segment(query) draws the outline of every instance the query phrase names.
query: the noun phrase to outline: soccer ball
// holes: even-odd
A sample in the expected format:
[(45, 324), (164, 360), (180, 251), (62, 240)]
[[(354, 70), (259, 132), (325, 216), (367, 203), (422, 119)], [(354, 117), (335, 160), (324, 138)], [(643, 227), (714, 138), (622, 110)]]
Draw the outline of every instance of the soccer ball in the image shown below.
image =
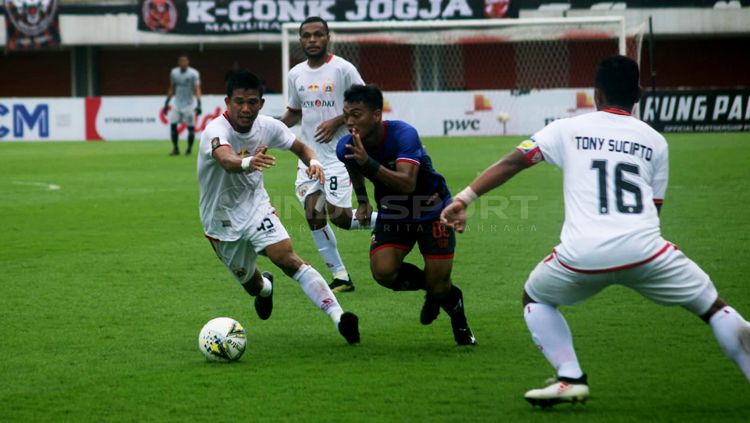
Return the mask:
[(231, 318), (225, 317), (219, 317), (211, 320), (205, 324), (200, 332), (198, 342), (199, 348), (208, 361), (221, 362), (237, 361), (245, 351), (246, 343), (246, 332), (240, 323)]

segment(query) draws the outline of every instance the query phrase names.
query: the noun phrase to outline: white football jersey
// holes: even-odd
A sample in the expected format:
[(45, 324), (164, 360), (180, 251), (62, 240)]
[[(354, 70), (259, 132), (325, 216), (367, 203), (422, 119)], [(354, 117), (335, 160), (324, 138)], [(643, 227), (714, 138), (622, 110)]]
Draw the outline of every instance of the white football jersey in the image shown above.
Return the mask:
[(561, 234), (561, 243), (555, 248), (559, 261), (573, 269), (588, 270), (611, 269), (638, 263), (651, 257), (662, 249), (666, 242), (661, 236), (659, 218), (655, 204), (662, 204), (668, 181), (668, 146), (663, 136), (641, 121), (620, 110), (605, 110), (554, 121), (519, 146), (530, 162), (544, 160), (562, 169), (565, 210), (565, 220)]
[[(329, 143), (315, 143), (315, 132), (318, 125), (324, 121), (337, 117), (343, 113), (344, 93), (348, 88), (355, 84), (365, 84), (355, 67), (347, 61), (330, 53), (328, 61), (318, 68), (314, 69), (310, 67), (306, 61), (294, 66), (288, 74), (288, 83), (289, 91), (288, 108), (302, 111), (301, 125), (302, 129), (302, 140), (315, 151), (322, 164), (326, 167), (330, 164), (338, 163), (336, 152), (337, 141), (348, 133), (346, 125), (342, 125)], [(300, 161), (300, 167), (304, 166)]]
[(184, 72), (178, 67), (174, 67), (170, 73), (170, 79), (175, 88), (174, 101), (175, 107), (180, 108), (191, 107), (195, 98), (194, 91), (194, 87), (200, 85), (200, 73), (195, 69), (189, 66)]
[(230, 148), (242, 156), (254, 154), (257, 147), (265, 145), (272, 149), (289, 150), (297, 137), (281, 121), (264, 115), (258, 115), (248, 133), (238, 133), (232, 126), (227, 112), (210, 122), (202, 134), (199, 149), (197, 168), (200, 195), (199, 206), (201, 221), (206, 235), (222, 241), (233, 241), (238, 239), (246, 232), (254, 214), (261, 208), (269, 205), (270, 201), (263, 185), (263, 173), (258, 171), (246, 173), (229, 173), (213, 158), (213, 151), (219, 148)]

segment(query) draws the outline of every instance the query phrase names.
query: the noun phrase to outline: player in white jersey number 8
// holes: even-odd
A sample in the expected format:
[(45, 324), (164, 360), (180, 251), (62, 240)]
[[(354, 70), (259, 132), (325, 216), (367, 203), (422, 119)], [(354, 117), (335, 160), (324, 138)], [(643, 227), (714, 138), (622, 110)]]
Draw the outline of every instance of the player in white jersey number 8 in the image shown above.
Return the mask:
[(659, 214), (668, 181), (668, 154), (666, 140), (646, 124), (629, 114), (640, 95), (638, 63), (624, 56), (612, 56), (599, 63), (595, 77), (595, 99), (598, 111), (552, 122), (480, 175), (441, 213), (442, 222), (462, 233), (467, 222), (466, 207), (478, 197), (503, 184), (519, 172), (541, 161), (545, 161), (563, 169), (565, 215), (560, 244), (530, 273), (523, 292), (524, 316), (533, 340), (555, 369), (558, 377), (543, 388), (528, 391), (524, 396), (531, 404), (545, 407), (564, 402), (585, 402), (589, 395), (588, 381), (579, 364), (573, 345), (570, 329), (557, 307), (581, 302), (614, 283), (630, 288), (657, 303), (682, 306), (708, 323), (725, 354), (733, 360), (750, 382), (750, 324), (721, 298), (708, 275), (673, 245), (661, 238)]
[(287, 83), (289, 91), (288, 108), (281, 119), (289, 128), (301, 122), (302, 140), (316, 152), (324, 166), (327, 180), (321, 184), (307, 180), (304, 176), (304, 166), (299, 166), (295, 192), (305, 208), (306, 218), (318, 251), (333, 275), (333, 282), (329, 285), (334, 292), (354, 291), (354, 286), (337, 249), (336, 237), (327, 222), (328, 218), (338, 227), (346, 230), (355, 229), (371, 229), (377, 217), (372, 208), (358, 209), (356, 213), (352, 213), (352, 187), (348, 172), (336, 156), (336, 146), (339, 139), (348, 134), (343, 117), (343, 93), (353, 85), (364, 83), (356, 68), (349, 62), (329, 52), (327, 48), (330, 34), (326, 20), (316, 16), (307, 18), (300, 26), (299, 33), (301, 46), (307, 59), (290, 70)]

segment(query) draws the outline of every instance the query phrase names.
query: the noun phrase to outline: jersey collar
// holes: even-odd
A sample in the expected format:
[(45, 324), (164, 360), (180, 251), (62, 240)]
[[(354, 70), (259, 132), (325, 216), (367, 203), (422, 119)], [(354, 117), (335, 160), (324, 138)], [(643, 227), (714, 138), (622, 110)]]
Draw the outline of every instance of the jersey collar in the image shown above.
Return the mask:
[(631, 113), (627, 111), (621, 109), (615, 108), (603, 108), (601, 111), (603, 112), (620, 115), (627, 116), (631, 116)]

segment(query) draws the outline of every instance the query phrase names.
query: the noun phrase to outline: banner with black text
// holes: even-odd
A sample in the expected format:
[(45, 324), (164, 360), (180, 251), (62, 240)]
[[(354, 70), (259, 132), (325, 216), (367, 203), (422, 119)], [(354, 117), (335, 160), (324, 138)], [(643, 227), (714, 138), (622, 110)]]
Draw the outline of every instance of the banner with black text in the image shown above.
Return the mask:
[(310, 16), (319, 16), (331, 22), (394, 21), (477, 19), (503, 17), (508, 10), (511, 0), (400, 0), (392, 1), (370, 0), (346, 1), (322, 0), (222, 0), (213, 1), (197, 0), (178, 1), (174, 0), (139, 0), (138, 30), (176, 34), (202, 34), (221, 35), (258, 32), (279, 33), (282, 23), (302, 21)]
[(660, 132), (727, 132), (750, 131), (750, 89), (727, 89), (723, 90), (690, 90), (658, 91), (654, 94), (647, 92), (639, 105), (640, 115), (643, 120)]

